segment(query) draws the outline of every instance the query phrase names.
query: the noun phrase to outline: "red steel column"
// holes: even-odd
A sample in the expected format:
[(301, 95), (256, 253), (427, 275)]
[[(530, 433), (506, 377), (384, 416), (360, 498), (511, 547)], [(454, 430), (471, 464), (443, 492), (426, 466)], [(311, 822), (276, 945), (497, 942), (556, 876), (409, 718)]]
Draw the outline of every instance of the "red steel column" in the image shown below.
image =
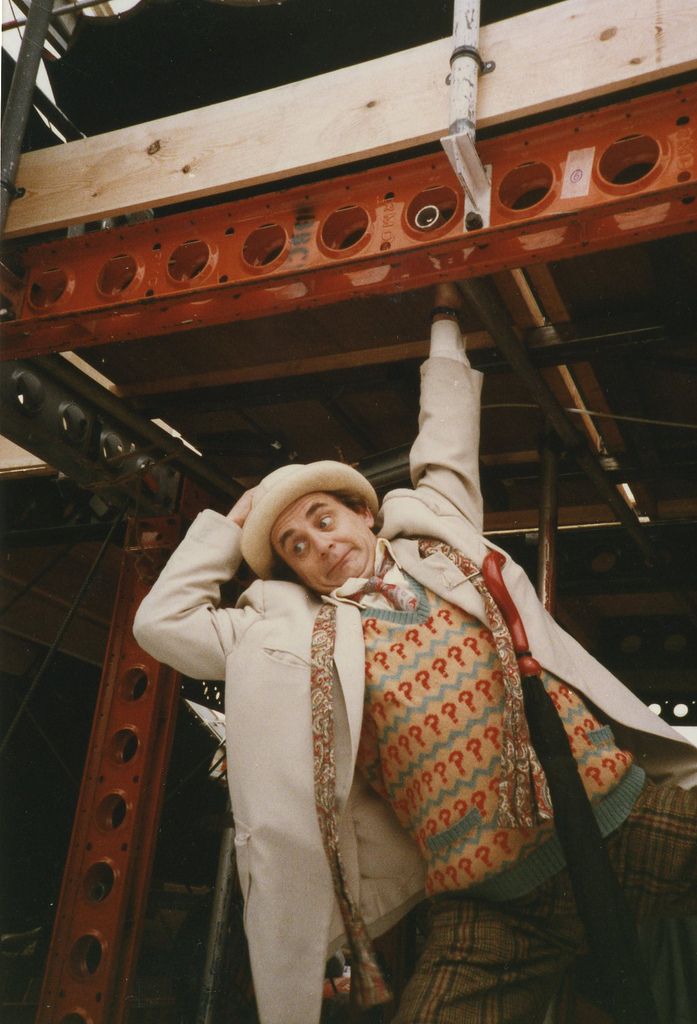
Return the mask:
[(130, 521), (99, 693), (37, 1016), (37, 1024), (117, 1024), (124, 1019), (137, 956), (179, 697), (178, 676), (173, 670), (156, 662), (139, 648), (132, 635), (133, 617), (164, 559), (180, 539), (179, 516)]

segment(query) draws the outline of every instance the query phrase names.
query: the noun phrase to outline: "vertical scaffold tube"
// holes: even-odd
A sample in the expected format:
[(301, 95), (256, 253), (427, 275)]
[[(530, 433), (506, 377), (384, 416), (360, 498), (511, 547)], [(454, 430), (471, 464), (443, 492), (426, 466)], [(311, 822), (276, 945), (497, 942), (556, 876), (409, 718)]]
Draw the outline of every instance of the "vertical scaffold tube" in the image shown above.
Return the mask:
[(548, 424), (541, 450), (541, 484), (538, 531), (537, 574), (537, 591), (538, 597), (545, 608), (551, 615), (555, 615), (556, 601), (557, 537), (558, 515), (558, 488), (557, 484), (558, 460), (556, 437)]
[(53, 8), (53, 0), (33, 0), (28, 12), (26, 25), (14, 73), (8, 94), (2, 125), (3, 150), (0, 168), (0, 236), (4, 231), (10, 202), (15, 196), (15, 181), (24, 136), (34, 93), (39, 66)]
[(479, 67), (472, 55), (465, 50), (477, 51), (479, 40), (480, 8), (479, 0), (455, 0), (454, 5), (453, 34), (453, 51), (454, 55), (451, 66), (449, 134), (454, 135), (466, 132), (474, 143), (476, 123), (477, 94)]
[(236, 867), (234, 848), (234, 828), (229, 826), (224, 829), (221, 841), (217, 874), (208, 937), (207, 953), (196, 1024), (213, 1024), (216, 1016), (216, 1002), (220, 993), (223, 971), (225, 962), (226, 940), (235, 889)]

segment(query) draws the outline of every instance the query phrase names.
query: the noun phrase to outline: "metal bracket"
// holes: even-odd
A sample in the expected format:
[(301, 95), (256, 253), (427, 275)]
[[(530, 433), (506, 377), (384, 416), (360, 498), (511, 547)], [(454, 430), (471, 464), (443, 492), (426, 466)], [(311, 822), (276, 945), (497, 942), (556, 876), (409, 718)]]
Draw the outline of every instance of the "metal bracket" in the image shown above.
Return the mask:
[(450, 59), (450, 65), (452, 68), (454, 61), (461, 57), (469, 57), (475, 61), (479, 68), (480, 75), (484, 75), (493, 72), (496, 66), (495, 61), (484, 61), (478, 49), (475, 47), (467, 45), (463, 45), (455, 48), (452, 53)]
[(466, 131), (453, 135), (442, 137), (441, 142), (453, 169), (465, 192), (465, 229), (471, 231), (490, 227), (491, 191), (491, 165), (483, 166), (472, 139)]
[[(450, 87), (450, 135), (440, 140), (465, 194), (465, 211), (464, 226), (467, 231), (479, 230), (490, 226), (491, 188), (490, 173), (484, 168), (475, 148), (475, 142), (478, 76), (494, 71), (495, 61), (484, 61), (478, 49), (479, 29), (479, 0), (456, 0), (454, 7), (453, 51), (450, 57), (451, 71), (446, 80)], [(470, 61), (477, 69), (472, 68)]]
[(3, 178), (0, 178), (0, 187), (6, 191), (12, 199), (22, 198), (26, 193), (26, 188), (19, 186), (18, 188), (14, 183)]

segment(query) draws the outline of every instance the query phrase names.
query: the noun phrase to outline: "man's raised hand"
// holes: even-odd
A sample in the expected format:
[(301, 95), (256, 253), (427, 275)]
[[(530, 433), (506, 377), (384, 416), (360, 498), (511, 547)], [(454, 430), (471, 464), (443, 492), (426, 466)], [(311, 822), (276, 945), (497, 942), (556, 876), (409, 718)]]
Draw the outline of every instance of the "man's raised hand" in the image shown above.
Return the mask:
[(257, 487), (253, 487), (244, 492), (229, 512), (227, 518), (241, 527), (243, 526), (251, 510), (253, 497)]

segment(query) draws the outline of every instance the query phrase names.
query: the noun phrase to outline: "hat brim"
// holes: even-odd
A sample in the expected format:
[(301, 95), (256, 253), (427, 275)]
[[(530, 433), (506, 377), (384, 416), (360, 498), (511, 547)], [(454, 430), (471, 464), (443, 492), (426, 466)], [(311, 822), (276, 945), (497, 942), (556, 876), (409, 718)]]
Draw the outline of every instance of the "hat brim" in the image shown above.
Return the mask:
[(377, 495), (373, 487), (361, 473), (346, 464), (330, 460), (297, 466), (298, 471), (275, 485), (254, 505), (243, 526), (241, 546), (243, 558), (259, 578), (270, 579), (275, 557), (270, 538), (272, 528), (281, 512), (290, 504), (304, 495), (316, 492), (347, 491), (364, 500), (371, 513), (376, 517), (379, 507)]

